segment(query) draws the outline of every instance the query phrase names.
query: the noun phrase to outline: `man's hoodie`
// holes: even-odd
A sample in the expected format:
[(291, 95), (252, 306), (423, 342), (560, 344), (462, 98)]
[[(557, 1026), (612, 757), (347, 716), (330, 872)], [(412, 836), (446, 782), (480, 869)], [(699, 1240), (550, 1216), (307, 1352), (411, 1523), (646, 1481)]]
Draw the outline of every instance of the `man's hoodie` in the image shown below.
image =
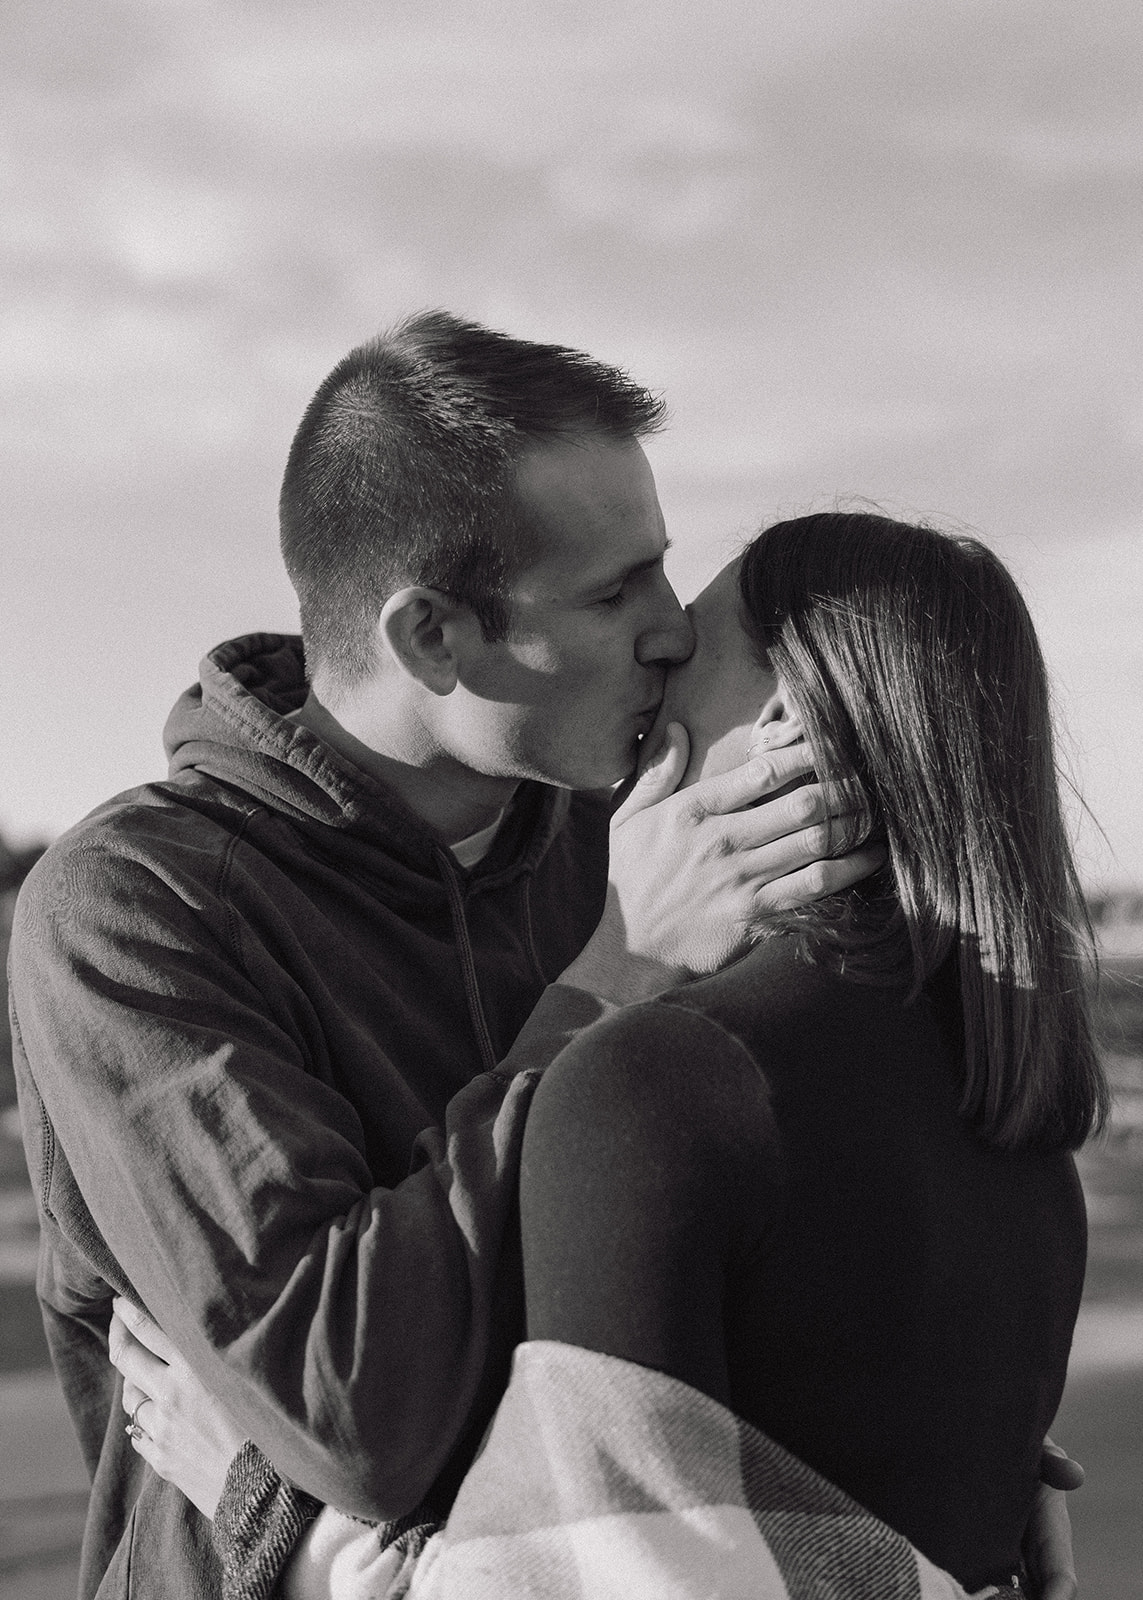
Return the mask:
[(514, 1268), (516, 1158), (535, 1073), (594, 1011), (587, 997), (550, 985), (591, 935), (603, 907), (608, 809), (604, 800), (522, 783), (486, 859), (468, 873), (391, 791), (285, 716), (305, 698), (300, 640), (259, 634), (218, 647), (173, 712), (166, 731), (171, 777), (113, 799), (57, 842), (28, 877), (18, 907), (10, 958), (15, 1057), (28, 1156), (43, 1226), (39, 1287), (52, 1352), (94, 1481), (80, 1593), (193, 1596), (217, 1593), (217, 1573), (195, 1513), (130, 1450), (105, 1342), (113, 1292), (143, 1303), (282, 1473), (322, 1500), (376, 1520), (405, 1515), (443, 1475), (451, 1483), (491, 1405), (520, 1327)]

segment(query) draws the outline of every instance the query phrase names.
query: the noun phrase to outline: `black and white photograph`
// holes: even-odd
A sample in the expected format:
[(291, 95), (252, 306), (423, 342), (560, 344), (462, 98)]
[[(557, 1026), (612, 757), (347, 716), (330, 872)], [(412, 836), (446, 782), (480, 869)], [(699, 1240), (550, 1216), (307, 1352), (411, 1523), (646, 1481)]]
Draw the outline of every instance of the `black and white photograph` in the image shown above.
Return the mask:
[(0, 1600), (1143, 1600), (1143, 13), (1127, 0), (1084, 9), (1053, 0), (329, 0), (22, 0), (0, 12), (0, 377), (4, 497), (0, 591), (0, 966)]

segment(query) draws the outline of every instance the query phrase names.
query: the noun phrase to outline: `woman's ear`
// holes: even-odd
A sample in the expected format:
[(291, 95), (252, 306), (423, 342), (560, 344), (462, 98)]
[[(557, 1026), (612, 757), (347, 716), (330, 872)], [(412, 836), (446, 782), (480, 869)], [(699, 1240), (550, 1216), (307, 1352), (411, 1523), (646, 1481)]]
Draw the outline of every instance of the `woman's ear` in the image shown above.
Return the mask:
[(764, 702), (751, 732), (748, 748), (751, 754), (794, 744), (804, 737), (804, 728), (800, 718), (793, 706), (784, 684), (778, 678), (774, 691)]
[(457, 686), (458, 666), (454, 645), (455, 624), (467, 609), (439, 591), (425, 586), (415, 585), (400, 589), (387, 599), (378, 620), (378, 633), (383, 648), (406, 672), (434, 694), (447, 695)]

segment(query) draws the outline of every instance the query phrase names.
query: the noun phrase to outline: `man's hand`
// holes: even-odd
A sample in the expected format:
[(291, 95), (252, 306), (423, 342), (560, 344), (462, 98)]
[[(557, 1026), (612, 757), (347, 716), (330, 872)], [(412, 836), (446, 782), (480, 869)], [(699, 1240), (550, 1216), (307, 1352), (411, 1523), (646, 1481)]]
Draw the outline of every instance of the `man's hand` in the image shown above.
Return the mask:
[(820, 784), (797, 783), (813, 769), (810, 753), (804, 742), (758, 754), (742, 766), (675, 792), (688, 763), (688, 740), (682, 725), (671, 723), (663, 749), (639, 777), (612, 819), (608, 896), (603, 918), (588, 945), (562, 976), (563, 981), (620, 1004), (647, 998), (678, 982), (717, 971), (748, 951), (767, 915), (844, 889), (877, 869), (886, 859), (881, 846), (862, 848), (840, 859), (822, 859), (829, 846), (826, 798)]
[(109, 1333), (110, 1359), (124, 1377), (123, 1409), (133, 1417), (126, 1430), (132, 1434), (132, 1446), (160, 1477), (175, 1485), (206, 1517), (213, 1519), (231, 1462), (245, 1441), (244, 1433), (203, 1386), (162, 1331), (145, 1313), (123, 1299), (117, 1299)]

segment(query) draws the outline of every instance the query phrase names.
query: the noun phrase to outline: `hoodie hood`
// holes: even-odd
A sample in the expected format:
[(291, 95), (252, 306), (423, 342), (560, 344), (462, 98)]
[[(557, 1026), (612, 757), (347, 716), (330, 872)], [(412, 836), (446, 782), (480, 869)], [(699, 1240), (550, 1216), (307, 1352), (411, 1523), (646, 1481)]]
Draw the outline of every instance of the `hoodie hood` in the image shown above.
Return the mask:
[[(301, 636), (255, 633), (221, 644), (200, 662), (200, 682), (182, 693), (165, 725), (164, 738), (172, 779), (194, 771), (239, 791), (315, 835), (314, 842), (336, 843), (329, 830), (345, 840), (383, 847), (386, 856), (398, 855), (407, 866), (440, 882), (442, 858), (453, 859), (434, 833), (379, 779), (361, 769), (287, 716), (302, 706), (307, 692)], [(493, 850), (473, 875), (488, 887), (536, 866), (567, 815), (568, 793), (527, 781), (518, 788)]]

